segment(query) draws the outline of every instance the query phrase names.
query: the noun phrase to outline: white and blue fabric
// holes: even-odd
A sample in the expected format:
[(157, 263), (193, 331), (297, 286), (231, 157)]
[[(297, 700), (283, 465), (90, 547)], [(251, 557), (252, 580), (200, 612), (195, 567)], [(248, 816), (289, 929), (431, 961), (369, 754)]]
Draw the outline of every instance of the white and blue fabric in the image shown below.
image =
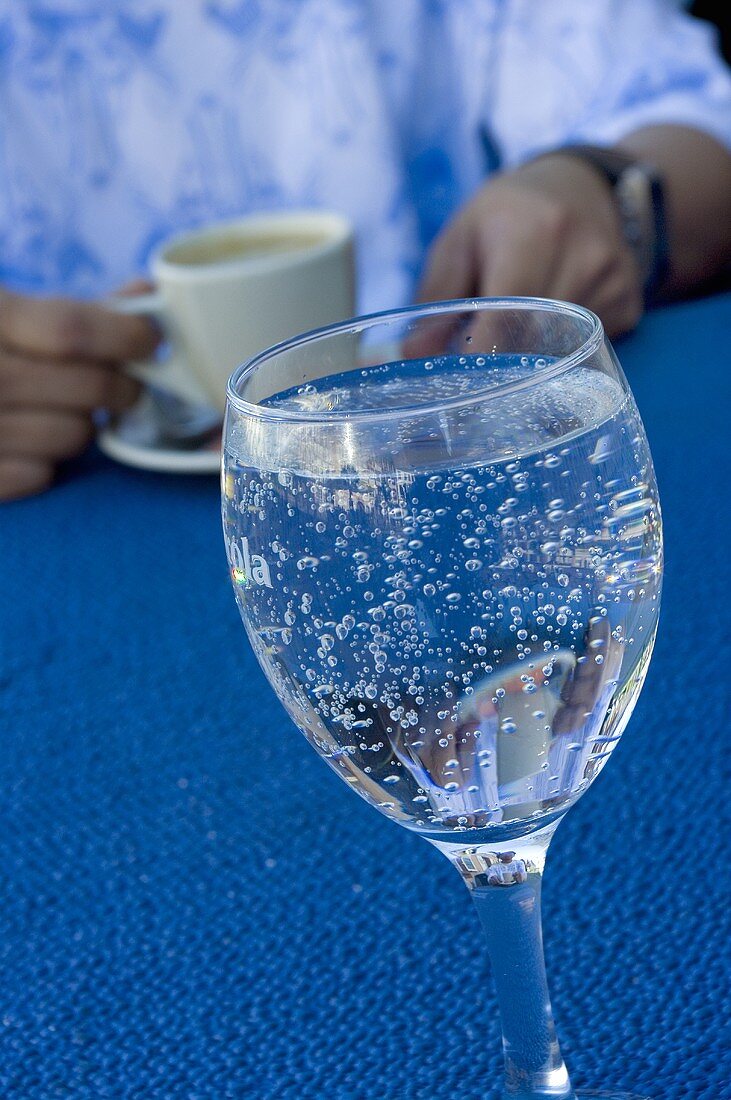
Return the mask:
[(242, 213), (304, 207), (335, 208), (352, 217), (358, 231), (360, 309), (369, 310), (401, 305), (410, 297), (426, 248), (443, 224), (492, 171), (515, 166), (543, 149), (573, 141), (612, 142), (642, 125), (666, 122), (697, 126), (731, 145), (731, 80), (715, 50), (713, 31), (663, 0), (312, 0), (0, 0), (0, 283), (20, 290), (98, 296), (143, 272), (152, 247), (174, 231)]

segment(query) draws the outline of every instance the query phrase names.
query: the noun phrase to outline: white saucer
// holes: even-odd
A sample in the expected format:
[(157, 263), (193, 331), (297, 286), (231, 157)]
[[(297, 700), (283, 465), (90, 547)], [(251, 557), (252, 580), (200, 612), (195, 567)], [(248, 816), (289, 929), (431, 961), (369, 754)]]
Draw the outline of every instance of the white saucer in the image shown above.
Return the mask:
[[(153, 402), (146, 392), (131, 409), (117, 417), (98, 432), (96, 441), (101, 451), (111, 458), (124, 464), (150, 471), (183, 474), (219, 474), (221, 460), (220, 433), (216, 435), (213, 428), (204, 441), (194, 446), (176, 446), (165, 436)], [(202, 411), (215, 420), (216, 414), (207, 409)]]

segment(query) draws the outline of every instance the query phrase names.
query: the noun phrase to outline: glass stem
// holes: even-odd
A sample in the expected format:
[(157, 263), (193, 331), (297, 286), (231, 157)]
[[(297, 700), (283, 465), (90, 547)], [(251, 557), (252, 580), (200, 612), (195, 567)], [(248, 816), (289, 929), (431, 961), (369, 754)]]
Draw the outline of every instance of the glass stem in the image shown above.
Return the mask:
[(541, 920), (541, 883), (547, 848), (555, 828), (554, 824), (548, 829), (509, 843), (455, 850), (452, 846), (439, 845), (458, 869), (470, 891), (484, 930), (501, 1013), (505, 1067), (504, 1098), (546, 1098), (576, 1100), (559, 1046), (550, 1003), (544, 959)]

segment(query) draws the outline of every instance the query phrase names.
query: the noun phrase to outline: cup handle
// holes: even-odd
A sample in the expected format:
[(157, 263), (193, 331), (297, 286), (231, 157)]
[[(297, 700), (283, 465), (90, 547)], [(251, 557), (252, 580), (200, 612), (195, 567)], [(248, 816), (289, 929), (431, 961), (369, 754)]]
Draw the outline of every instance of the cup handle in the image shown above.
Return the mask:
[(168, 311), (162, 293), (156, 291), (145, 294), (123, 297), (113, 297), (105, 300), (105, 306), (119, 313), (151, 317), (159, 327), (170, 350), (169, 356), (162, 360), (152, 357), (145, 360), (131, 361), (122, 365), (126, 373), (148, 385), (171, 392), (189, 402), (200, 403), (209, 403), (209, 399), (194, 377), (188, 365), (184, 344)]

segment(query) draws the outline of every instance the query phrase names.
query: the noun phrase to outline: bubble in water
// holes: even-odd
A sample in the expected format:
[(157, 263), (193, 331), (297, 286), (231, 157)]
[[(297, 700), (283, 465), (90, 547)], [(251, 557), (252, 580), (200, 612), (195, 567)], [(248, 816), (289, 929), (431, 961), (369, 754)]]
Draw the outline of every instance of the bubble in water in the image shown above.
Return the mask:
[(482, 566), (482, 561), (473, 557), (472, 559), (468, 559), (465, 563), (465, 568), (471, 572), (479, 570)]
[(563, 587), (567, 587), (569, 583), (569, 579), (568, 575), (564, 573), (559, 573), (556, 579), (559, 585)]

